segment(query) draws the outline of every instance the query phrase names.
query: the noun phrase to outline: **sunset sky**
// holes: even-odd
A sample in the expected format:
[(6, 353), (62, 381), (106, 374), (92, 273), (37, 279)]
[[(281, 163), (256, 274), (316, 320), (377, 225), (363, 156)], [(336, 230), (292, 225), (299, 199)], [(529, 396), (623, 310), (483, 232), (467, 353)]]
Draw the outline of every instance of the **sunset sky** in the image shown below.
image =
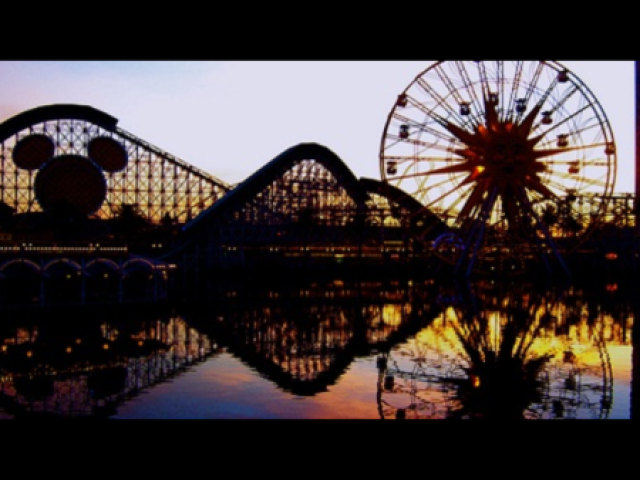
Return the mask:
[[(230, 183), (241, 181), (286, 149), (302, 142), (316, 142), (333, 150), (357, 175), (379, 179), (379, 150), (386, 119), (397, 97), (432, 61), (0, 61), (0, 122), (25, 110), (52, 103), (71, 103), (89, 105), (118, 118), (120, 128)], [(635, 125), (634, 61), (559, 61), (587, 85), (603, 107), (613, 129), (618, 151), (616, 192), (634, 191)]]

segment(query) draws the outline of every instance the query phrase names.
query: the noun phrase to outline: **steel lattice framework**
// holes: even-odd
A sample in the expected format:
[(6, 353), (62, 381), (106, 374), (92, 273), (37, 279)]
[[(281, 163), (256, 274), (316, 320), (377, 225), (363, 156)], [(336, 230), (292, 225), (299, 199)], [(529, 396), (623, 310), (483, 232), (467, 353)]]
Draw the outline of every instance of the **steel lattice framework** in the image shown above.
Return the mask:
[(357, 179), (339, 157), (325, 147), (317, 144), (300, 144), (285, 151), (237, 186), (222, 199), (183, 228), (185, 235), (184, 255), (190, 256), (191, 260), (182, 259), (183, 265), (192, 264), (204, 267), (217, 264), (222, 256), (228, 256), (226, 251), (245, 253), (244, 249), (249, 246), (259, 247), (262, 254), (275, 248), (306, 250), (312, 246), (328, 248), (334, 245), (358, 245), (356, 219), (365, 209), (365, 203), (369, 198)]
[[(55, 104), (24, 111), (0, 124), (0, 204), (23, 216), (59, 209), (60, 200), (70, 202), (82, 213), (99, 220), (117, 219), (128, 205), (148, 221), (164, 227), (167, 220), (182, 227), (182, 233), (162, 240), (137, 239), (139, 249), (145, 240), (152, 248), (163, 243), (162, 258), (178, 263), (183, 270), (197, 272), (211, 267), (269, 263), (298, 265), (310, 263), (328, 264), (361, 259), (377, 262), (391, 258), (409, 262), (435, 256), (461, 268), (461, 252), (468, 251), (470, 238), (441, 216), (437, 208), (425, 206), (422, 201), (385, 178), (378, 180), (357, 177), (333, 151), (316, 143), (304, 143), (288, 148), (238, 185), (230, 185), (118, 127), (118, 119), (87, 105)], [(493, 241), (477, 242), (467, 273), (474, 264), (480, 272), (520, 273), (542, 262), (552, 272), (555, 260), (566, 270), (561, 254), (573, 251), (569, 246), (581, 244), (584, 251), (605, 248), (605, 243), (621, 239), (627, 242), (636, 223), (632, 196), (569, 189), (559, 193), (531, 217), (521, 211), (517, 216), (524, 224), (544, 226), (545, 235), (519, 236), (515, 244), (506, 232), (476, 223)], [(594, 232), (584, 244), (584, 226), (589, 224)], [(613, 246), (624, 248), (624, 244), (607, 245), (607, 254)]]
[(306, 159), (296, 164), (283, 175), (275, 179), (239, 209), (232, 212), (232, 219), (250, 225), (285, 225), (292, 221), (299, 221), (304, 212), (309, 212), (314, 216), (314, 220), (317, 224), (325, 226), (344, 226), (349, 221), (349, 217), (355, 209), (356, 205), (334, 176), (319, 162), (312, 159)]
[(133, 205), (147, 220), (157, 223), (168, 215), (174, 222), (185, 223), (213, 204), (232, 188), (227, 183), (146, 142), (117, 126), (117, 119), (91, 107), (79, 105), (50, 105), (29, 110), (11, 118), (0, 125), (0, 200), (14, 209), (18, 214), (43, 211), (42, 206), (37, 198), (35, 186), (39, 168), (20, 168), (13, 159), (14, 149), (19, 142), (30, 137), (40, 138), (44, 136), (52, 140), (54, 159), (65, 156), (82, 157), (91, 162), (89, 150), (91, 143), (96, 139), (111, 139), (123, 147), (126, 154), (126, 166), (118, 171), (102, 170), (106, 184), (106, 197), (94, 215), (104, 219), (113, 218), (121, 205)]

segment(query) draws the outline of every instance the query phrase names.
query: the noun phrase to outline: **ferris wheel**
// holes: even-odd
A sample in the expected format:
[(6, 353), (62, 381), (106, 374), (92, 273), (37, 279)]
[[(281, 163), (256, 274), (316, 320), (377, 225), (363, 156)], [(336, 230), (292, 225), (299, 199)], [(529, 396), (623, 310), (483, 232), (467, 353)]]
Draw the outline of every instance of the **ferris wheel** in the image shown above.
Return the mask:
[(614, 135), (604, 110), (590, 89), (571, 71), (556, 61), (437, 61), (419, 74), (398, 97), (386, 120), (380, 148), (380, 170), (383, 183), (405, 190), (423, 205), (422, 213), (412, 215), (435, 214), (450, 230), (435, 239), (429, 228), (415, 229), (415, 221), (405, 222), (412, 230), (412, 237), (462, 272), (497, 270), (519, 272), (540, 261), (549, 269), (555, 264), (564, 268), (563, 255), (576, 250), (600, 223), (613, 191), (617, 165)]

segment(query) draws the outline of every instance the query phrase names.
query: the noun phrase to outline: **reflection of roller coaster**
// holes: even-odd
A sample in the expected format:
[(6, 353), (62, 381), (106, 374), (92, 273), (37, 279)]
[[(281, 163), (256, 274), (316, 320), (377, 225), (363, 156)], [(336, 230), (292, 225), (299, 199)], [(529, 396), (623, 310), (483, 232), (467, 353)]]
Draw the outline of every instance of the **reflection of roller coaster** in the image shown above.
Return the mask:
[[(146, 324), (131, 318), (128, 326), (103, 323), (90, 329), (85, 326), (74, 326), (65, 334), (47, 334), (44, 326), (35, 326), (29, 329), (21, 327), (2, 340), (0, 355), (0, 407), (15, 418), (28, 417), (103, 418), (115, 415), (118, 405), (131, 399), (146, 389), (175, 377), (204, 361), (217, 351), (217, 345), (203, 335), (198, 334), (180, 318), (173, 318)], [(134, 323), (139, 329), (131, 328)], [(69, 326), (61, 326), (63, 331)]]
[(337, 382), (356, 358), (368, 355), (405, 341), (435, 318), (439, 310), (437, 306), (425, 302), (423, 296), (430, 290), (428, 285), (420, 294), (398, 284), (383, 286), (381, 282), (368, 282), (364, 284), (344, 284), (340, 282), (314, 282), (314, 286), (301, 284), (294, 288), (279, 288), (267, 286), (243, 294), (232, 288), (220, 292), (221, 298), (211, 299), (211, 303), (192, 305), (184, 318), (216, 340), (232, 354), (286, 391), (302, 396), (312, 396), (325, 391)]
[[(520, 302), (515, 296), (505, 296), (479, 309), (467, 303), (450, 306), (439, 319), (403, 347), (380, 355), (378, 359), (378, 404), (380, 418), (500, 418), (504, 419), (575, 418), (607, 418), (612, 405), (613, 386), (612, 369), (601, 326), (590, 328), (586, 339), (570, 333), (566, 315), (563, 321), (558, 314), (558, 304), (549, 304), (550, 298), (532, 296)], [(460, 301), (465, 295), (447, 298)], [(467, 297), (466, 302), (475, 300)]]

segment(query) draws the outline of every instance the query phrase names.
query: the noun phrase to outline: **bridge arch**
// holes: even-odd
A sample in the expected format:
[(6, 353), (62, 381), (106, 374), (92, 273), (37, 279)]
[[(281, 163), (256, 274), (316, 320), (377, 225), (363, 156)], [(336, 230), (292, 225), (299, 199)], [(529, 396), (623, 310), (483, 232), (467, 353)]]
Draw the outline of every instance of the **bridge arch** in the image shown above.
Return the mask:
[(85, 289), (84, 293), (86, 302), (116, 302), (120, 300), (123, 278), (121, 265), (111, 259), (101, 257), (92, 259), (84, 264), (84, 273)]
[(156, 265), (154, 262), (146, 258), (133, 258), (124, 262), (121, 268), (123, 272), (127, 273), (131, 271), (131, 267), (140, 264), (145, 266), (151, 271), (155, 270)]
[(32, 260), (25, 258), (15, 258), (0, 263), (0, 304), (32, 304), (39, 299), (41, 291), (42, 273), (40, 265)]
[(121, 268), (122, 276), (122, 298), (126, 300), (146, 300), (158, 297), (158, 289), (164, 287), (163, 281), (164, 279), (156, 270), (156, 265), (152, 260), (145, 258), (131, 258), (123, 263)]
[(25, 258), (15, 258), (6, 261), (0, 264), (0, 272), (3, 272), (9, 268), (13, 266), (23, 266), (31, 270), (36, 273), (40, 274), (42, 270), (40, 266), (32, 260)]
[(106, 258), (96, 258), (87, 262), (84, 267), (84, 272), (88, 272), (97, 266), (103, 266), (107, 267), (116, 272), (121, 272), (121, 266), (113, 260)]
[(77, 262), (68, 258), (57, 258), (50, 261), (45, 264), (42, 269), (43, 273), (47, 273), (57, 266), (61, 264), (70, 267), (74, 271), (80, 273), (83, 271), (82, 266)]

